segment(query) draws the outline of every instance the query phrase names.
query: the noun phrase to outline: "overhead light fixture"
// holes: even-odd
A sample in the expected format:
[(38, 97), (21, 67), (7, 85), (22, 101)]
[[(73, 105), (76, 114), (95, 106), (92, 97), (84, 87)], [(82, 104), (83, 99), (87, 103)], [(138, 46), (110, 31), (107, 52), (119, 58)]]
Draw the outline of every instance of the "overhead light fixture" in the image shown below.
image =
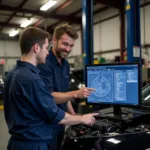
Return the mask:
[(19, 31), (18, 30), (14, 30), (10, 32), (9, 35), (11, 37), (13, 37), (19, 33)]
[(51, 1), (49, 1), (40, 8), (41, 11), (45, 11), (49, 9), (51, 7), (57, 3), (57, 1), (49, 0)]
[(24, 28), (31, 24), (32, 22), (32, 20), (27, 20), (20, 25), (20, 26)]

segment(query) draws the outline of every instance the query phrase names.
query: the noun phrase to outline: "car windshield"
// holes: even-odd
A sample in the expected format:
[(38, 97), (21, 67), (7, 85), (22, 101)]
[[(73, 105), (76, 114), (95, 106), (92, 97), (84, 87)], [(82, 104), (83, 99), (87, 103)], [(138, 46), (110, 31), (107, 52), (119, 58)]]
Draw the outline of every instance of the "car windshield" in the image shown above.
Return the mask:
[(150, 84), (149, 84), (143, 88), (142, 91), (142, 104), (145, 105), (150, 106)]

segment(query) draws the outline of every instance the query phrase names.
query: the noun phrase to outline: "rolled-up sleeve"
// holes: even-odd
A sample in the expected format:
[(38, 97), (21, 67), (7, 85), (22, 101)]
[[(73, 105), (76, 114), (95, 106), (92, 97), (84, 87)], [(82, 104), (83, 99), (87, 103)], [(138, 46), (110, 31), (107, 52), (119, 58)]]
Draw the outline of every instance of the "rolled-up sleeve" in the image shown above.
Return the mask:
[(65, 112), (58, 107), (57, 106), (55, 102), (53, 97), (50, 94), (46, 88), (45, 84), (42, 79), (39, 79), (32, 81), (32, 85), (30, 90), (28, 87), (28, 98), (26, 99), (30, 100), (31, 103), (34, 108), (40, 117), (47, 122), (52, 124), (56, 124), (60, 122), (64, 117), (65, 116)]

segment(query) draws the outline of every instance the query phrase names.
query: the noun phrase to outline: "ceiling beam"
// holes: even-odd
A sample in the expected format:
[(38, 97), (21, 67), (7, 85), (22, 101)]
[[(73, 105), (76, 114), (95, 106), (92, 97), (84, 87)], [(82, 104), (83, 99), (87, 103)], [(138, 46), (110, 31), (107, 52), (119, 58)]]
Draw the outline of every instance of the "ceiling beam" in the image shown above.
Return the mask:
[(10, 23), (5, 24), (5, 22), (0, 22), (0, 26), (3, 27), (10, 27), (23, 29), (24, 28), (20, 27), (20, 24), (16, 24)]
[(68, 16), (70, 17), (63, 15), (58, 15), (50, 13), (44, 12), (33, 10), (26, 9), (22, 8), (15, 7), (6, 5), (0, 5), (0, 10), (9, 11), (14, 11), (24, 13), (31, 13), (29, 14), (40, 16), (46, 18), (50, 18), (62, 20), (69, 20), (74, 23), (78, 23), (77, 24), (79, 23), (81, 19), (77, 17), (75, 17), (71, 16), (73, 17)]
[(22, 8), (20, 7), (24, 7), (22, 6), (29, 0), (24, 0), (17, 8), (9, 18), (6, 23), (8, 23), (13, 17), (17, 12), (17, 9)]
[[(13, 13), (8, 19), (5, 23), (6, 26), (9, 22), (14, 16), (17, 12), (17, 9), (23, 7), (23, 5), (29, 0), (23, 0), (21, 3)], [(1, 32), (4, 27), (1, 27), (0, 30)]]
[(97, 0), (97, 2), (98, 2), (105, 5), (119, 9), (123, 9), (125, 4), (125, 0)]
[[(14, 17), (23, 18), (29, 18), (33, 17), (32, 13), (30, 16), (28, 16), (24, 14), (21, 15), (15, 14)], [(10, 14), (0, 13), (0, 16), (6, 16), (11, 17), (9, 16), (13, 14)]]
[(150, 5), (150, 1), (142, 4), (141, 3), (141, 7), (147, 6)]
[[(4, 22), (0, 22), (0, 26), (3, 27), (8, 27), (21, 28), (19, 24), (14, 24), (10, 23), (6, 25), (5, 24)], [(53, 24), (47, 28), (47, 31), (51, 33), (53, 33), (54, 27), (58, 25), (58, 24), (62, 22), (62, 21), (63, 20), (59, 21)], [(99, 9), (94, 12), (94, 15), (104, 11), (110, 8), (107, 6), (104, 7)], [(78, 10), (70, 15), (71, 16), (75, 15), (81, 12), (83, 10), (81, 9)], [(82, 23), (80, 18), (80, 25)]]
[[(49, 26), (47, 29), (48, 32), (53, 33), (54, 28), (60, 23), (63, 21), (59, 21)], [(94, 12), (94, 16), (95, 15), (104, 11), (108, 10), (110, 7), (106, 6), (104, 6), (104, 7), (99, 9)], [(73, 16), (83, 11), (81, 10), (83, 9), (80, 9), (75, 12), (69, 15), (72, 16)], [(82, 20), (80, 18), (80, 26), (82, 24)], [(69, 21), (70, 21), (70, 20), (69, 19)]]
[(65, 8), (66, 7), (70, 5), (73, 1), (74, 0), (66, 0), (65, 2), (60, 5), (60, 6), (55, 9), (56, 10), (51, 11), (52, 14), (54, 14), (58, 11)]
[[(54, 28), (55, 27), (60, 23), (63, 21), (59, 21), (51, 25), (47, 28), (47, 31), (51, 33), (52, 35)], [(82, 11), (82, 9), (80, 9), (76, 11), (75, 12), (70, 14), (70, 16), (74, 16)], [(80, 25), (82, 21), (80, 18)]]

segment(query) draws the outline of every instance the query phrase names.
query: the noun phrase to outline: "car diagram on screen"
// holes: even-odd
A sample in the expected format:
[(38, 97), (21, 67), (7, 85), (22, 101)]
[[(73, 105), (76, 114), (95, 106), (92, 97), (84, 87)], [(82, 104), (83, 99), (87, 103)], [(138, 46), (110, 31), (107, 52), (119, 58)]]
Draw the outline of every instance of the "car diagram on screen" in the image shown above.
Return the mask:
[(91, 74), (90, 79), (89, 77), (89, 82), (91, 85), (89, 86), (93, 88), (97, 90), (91, 94), (93, 95), (90, 96), (91, 101), (96, 100), (104, 102), (109, 101), (109, 102), (112, 101), (112, 89), (113, 91), (112, 86), (113, 78), (112, 71), (102, 71), (104, 70), (95, 72), (95, 74)]

